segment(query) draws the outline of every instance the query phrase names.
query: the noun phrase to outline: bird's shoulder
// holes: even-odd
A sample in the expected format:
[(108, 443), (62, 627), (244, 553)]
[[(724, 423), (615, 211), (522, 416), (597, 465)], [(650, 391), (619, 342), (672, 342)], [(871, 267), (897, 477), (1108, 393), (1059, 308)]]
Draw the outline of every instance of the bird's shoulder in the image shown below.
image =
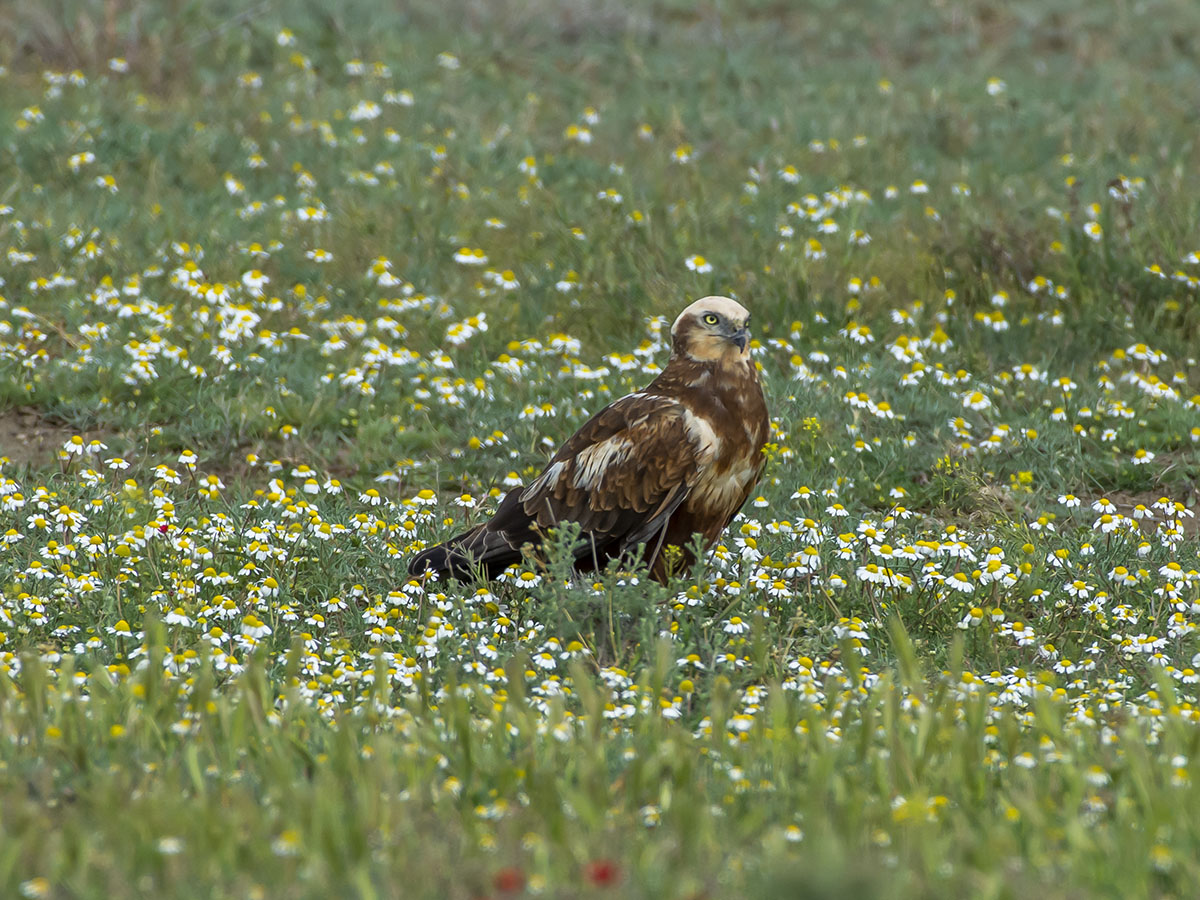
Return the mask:
[(553, 458), (552, 462), (572, 458), (592, 446), (614, 438), (644, 442), (660, 437), (675, 437), (682, 428), (689, 409), (677, 398), (644, 391), (638, 391), (619, 398), (593, 415), (562, 446)]

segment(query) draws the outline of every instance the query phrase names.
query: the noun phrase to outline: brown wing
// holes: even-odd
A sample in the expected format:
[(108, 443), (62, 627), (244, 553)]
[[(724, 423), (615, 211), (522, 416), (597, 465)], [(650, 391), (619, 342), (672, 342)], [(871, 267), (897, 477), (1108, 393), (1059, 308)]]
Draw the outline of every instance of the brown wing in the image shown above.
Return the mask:
[(707, 464), (706, 452), (688, 430), (686, 409), (677, 401), (663, 396), (634, 393), (615, 402), (591, 418), (558, 451), (540, 475), (524, 490), (510, 492), (489, 522), (417, 556), (409, 567), (416, 574), (428, 567), (458, 575), (481, 568), (489, 578), (520, 558), (523, 544), (539, 543), (546, 530), (566, 521), (578, 522), (582, 533), (576, 556), (578, 568), (591, 568), (647, 544), (647, 557), (657, 552), (657, 543), (670, 517), (686, 497), (702, 466)]
[(622, 552), (657, 535), (665, 521), (686, 496), (702, 463), (701, 454), (686, 425), (684, 408), (673, 398), (635, 393), (617, 401), (589, 420), (558, 452), (541, 475), (519, 495), (523, 510), (544, 529), (563, 521), (576, 521), (588, 538), (598, 545), (618, 541)]

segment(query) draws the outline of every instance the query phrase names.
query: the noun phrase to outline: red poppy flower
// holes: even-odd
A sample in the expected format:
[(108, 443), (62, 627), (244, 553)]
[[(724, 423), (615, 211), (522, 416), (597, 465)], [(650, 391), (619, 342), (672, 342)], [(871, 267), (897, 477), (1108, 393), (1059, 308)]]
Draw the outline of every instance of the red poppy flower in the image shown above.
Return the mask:
[(522, 890), (525, 885), (525, 876), (519, 868), (510, 866), (497, 870), (493, 876), (492, 882), (495, 890), (502, 893), (514, 893)]
[(615, 861), (608, 859), (598, 859), (586, 863), (583, 868), (583, 873), (586, 880), (597, 887), (611, 887), (617, 885), (621, 879), (621, 870)]

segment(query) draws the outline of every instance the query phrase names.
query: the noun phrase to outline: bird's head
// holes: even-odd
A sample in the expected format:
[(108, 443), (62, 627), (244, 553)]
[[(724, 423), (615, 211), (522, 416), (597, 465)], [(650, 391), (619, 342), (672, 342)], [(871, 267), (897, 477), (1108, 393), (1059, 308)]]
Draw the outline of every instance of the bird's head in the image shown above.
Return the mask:
[(719, 296), (709, 296), (696, 301), (683, 310), (673, 324), (671, 329), (673, 354), (689, 357), (693, 360), (718, 363), (743, 361), (749, 358), (749, 329), (750, 313), (733, 299)]

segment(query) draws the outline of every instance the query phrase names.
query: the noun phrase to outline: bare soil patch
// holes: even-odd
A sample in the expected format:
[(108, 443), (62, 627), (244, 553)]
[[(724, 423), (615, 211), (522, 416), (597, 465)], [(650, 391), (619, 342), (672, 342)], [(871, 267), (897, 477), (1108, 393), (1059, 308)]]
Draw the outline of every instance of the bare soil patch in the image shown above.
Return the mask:
[(79, 434), (87, 441), (98, 439), (108, 443), (109, 433), (97, 428), (81, 432), (69, 425), (46, 415), (31, 405), (0, 410), (0, 456), (7, 457), (11, 463), (18, 467), (41, 467), (53, 465), (58, 459), (57, 453), (69, 439)]

